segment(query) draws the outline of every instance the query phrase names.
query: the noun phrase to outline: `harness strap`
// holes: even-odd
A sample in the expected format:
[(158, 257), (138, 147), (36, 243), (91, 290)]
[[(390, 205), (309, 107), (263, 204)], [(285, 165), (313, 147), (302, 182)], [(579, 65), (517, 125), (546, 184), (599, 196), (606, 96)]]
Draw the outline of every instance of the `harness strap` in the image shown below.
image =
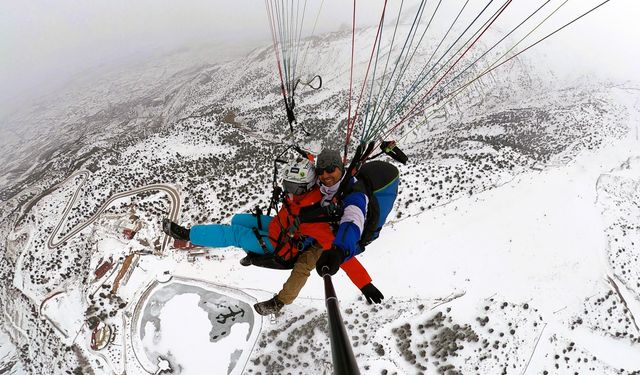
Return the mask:
[(258, 241), (262, 249), (264, 254), (269, 254), (268, 247), (267, 249), (266, 243), (263, 238), (259, 231), (256, 227), (253, 227), (252, 230)]
[(256, 205), (255, 207), (255, 211), (252, 215), (256, 216), (257, 222), (257, 227), (259, 230), (263, 230), (262, 221), (261, 222), (261, 217), (263, 214), (262, 210), (259, 205)]

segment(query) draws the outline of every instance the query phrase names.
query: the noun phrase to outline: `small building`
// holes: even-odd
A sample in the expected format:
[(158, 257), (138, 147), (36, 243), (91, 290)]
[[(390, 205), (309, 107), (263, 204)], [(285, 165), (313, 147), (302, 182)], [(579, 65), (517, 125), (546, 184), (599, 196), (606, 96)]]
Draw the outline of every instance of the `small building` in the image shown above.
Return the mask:
[(95, 281), (103, 277), (108, 271), (112, 269), (113, 265), (113, 261), (112, 258), (107, 259), (109, 260), (102, 261), (102, 263), (98, 266), (94, 272), (95, 277)]
[(141, 228), (142, 226), (140, 222), (138, 220), (138, 222), (126, 224), (123, 229), (123, 234), (126, 239), (131, 240), (135, 235)]
[(192, 247), (187, 253), (187, 261), (190, 262), (195, 262), (196, 258), (200, 257), (201, 256), (206, 256), (208, 253), (208, 249), (202, 248), (199, 247), (195, 248)]
[(101, 322), (92, 330), (91, 341), (90, 346), (92, 350), (102, 350), (110, 343), (112, 335), (112, 330), (111, 326), (104, 323), (105, 322)]
[(120, 222), (120, 227), (122, 228), (122, 232), (125, 239), (129, 240), (133, 239), (135, 235), (142, 227), (142, 223), (140, 220), (139, 216), (135, 214), (135, 205), (131, 205), (129, 212), (128, 217)]
[(198, 246), (194, 245), (189, 241), (174, 239), (174, 248), (178, 249), (182, 249), (187, 250), (197, 247)]

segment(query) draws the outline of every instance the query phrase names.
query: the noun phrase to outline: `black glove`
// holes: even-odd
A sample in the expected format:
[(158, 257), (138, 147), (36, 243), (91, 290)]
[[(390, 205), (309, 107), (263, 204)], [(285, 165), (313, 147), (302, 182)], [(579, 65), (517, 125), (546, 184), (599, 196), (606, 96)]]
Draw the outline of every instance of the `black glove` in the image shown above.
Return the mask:
[[(339, 269), (340, 265), (344, 259), (344, 252), (340, 249), (335, 246), (328, 250), (324, 250), (321, 255), (316, 264), (316, 268), (318, 275), (323, 276), (326, 272), (333, 276)], [(323, 269), (324, 267), (328, 267), (328, 271)]]
[(366, 297), (367, 303), (371, 304), (372, 303), (377, 303), (375, 304), (381, 303), (383, 298), (384, 298), (383, 294), (371, 283), (368, 284), (361, 288), (361, 290), (365, 297)]

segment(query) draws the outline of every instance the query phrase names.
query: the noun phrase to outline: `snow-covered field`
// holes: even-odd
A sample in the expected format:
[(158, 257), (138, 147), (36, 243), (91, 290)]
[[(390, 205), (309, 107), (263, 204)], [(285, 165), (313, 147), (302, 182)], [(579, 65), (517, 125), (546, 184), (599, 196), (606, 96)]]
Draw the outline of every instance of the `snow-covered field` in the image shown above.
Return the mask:
[[(359, 257), (386, 298), (382, 305), (368, 305), (342, 272), (333, 277), (343, 316), (360, 370), (367, 374), (441, 373), (446, 374), (640, 374), (640, 234), (640, 94), (631, 86), (579, 81), (564, 85), (533, 80), (515, 90), (511, 82), (522, 82), (531, 66), (521, 62), (505, 79), (484, 85), (458, 101), (469, 110), (452, 110), (407, 138), (408, 165), (400, 166), (402, 182), (397, 204), (381, 236)], [(156, 86), (145, 98), (168, 95), (149, 104), (131, 103), (134, 117), (123, 123), (121, 115), (99, 112), (104, 129), (50, 155), (46, 166), (26, 167), (2, 174), (7, 190), (0, 207), (2, 237), (0, 373), (17, 374), (235, 374), (332, 373), (322, 279), (313, 274), (297, 300), (276, 317), (261, 318), (250, 306), (278, 292), (288, 272), (239, 265), (244, 253), (237, 248), (176, 250), (160, 230), (160, 219), (168, 216), (182, 223), (227, 222), (232, 214), (268, 201), (273, 158), (284, 143), (285, 125), (271, 120), (281, 104), (266, 69), (273, 63), (267, 49), (257, 49), (241, 61), (206, 67), (176, 76), (171, 89)], [(299, 109), (316, 137), (302, 145), (315, 149), (336, 141), (337, 120), (344, 111), (343, 89), (349, 72), (331, 69), (349, 42), (347, 33), (319, 37), (318, 65), (326, 70), (327, 88), (305, 96)], [(139, 125), (150, 133), (122, 136)]]
[[(639, 143), (631, 127), (638, 124), (630, 120), (628, 137), (606, 140), (598, 149), (581, 151), (568, 163), (520, 173), (498, 186), (470, 196), (463, 196), (409, 217), (394, 220), (360, 258), (386, 297), (383, 306), (367, 306), (344, 274), (333, 277), (358, 363), (365, 373), (457, 372), (462, 373), (621, 373), (640, 370), (639, 331), (634, 317), (640, 314), (637, 247), (639, 222), (640, 166)], [(252, 301), (264, 299), (277, 292), (287, 272), (240, 267), (241, 251), (234, 249), (211, 250), (190, 262), (185, 250), (159, 249), (144, 253), (161, 234), (156, 220), (145, 220), (145, 227), (130, 242), (120, 236), (116, 210), (93, 225), (92, 237), (98, 251), (93, 252), (90, 271), (99, 267), (97, 257), (123, 260), (126, 255), (139, 251), (132, 273), (116, 296), (123, 309), (105, 318), (115, 328), (116, 338), (102, 354), (87, 349), (91, 331), (76, 319), (91, 300), (111, 300), (103, 290), (114, 284), (115, 271), (86, 285), (64, 282), (57, 288), (64, 292), (48, 299), (55, 291), (27, 288), (23, 274), (17, 272), (13, 283), (32, 292), (30, 299), (41, 304), (41, 316), (56, 324), (52, 333), (61, 336), (66, 345), (79, 345), (96, 373), (146, 368), (133, 364), (137, 345), (145, 352), (165, 352), (175, 373), (198, 374), (221, 362), (230, 363), (235, 351), (207, 350), (207, 342), (197, 336), (212, 330), (212, 318), (202, 304), (215, 301), (192, 291), (174, 294), (159, 304), (144, 291), (148, 284), (169, 276), (229, 287), (228, 298), (238, 293), (249, 296), (243, 311), (250, 315), (250, 323), (262, 329), (243, 345), (236, 338), (249, 335), (246, 328), (232, 328), (220, 343), (248, 354), (235, 370), (247, 373), (320, 373), (331, 370), (321, 278), (313, 276), (297, 301), (274, 320), (261, 320), (248, 309)], [(82, 188), (72, 178), (55, 194), (33, 207), (41, 215), (51, 215), (52, 228), (75, 189)], [(135, 312), (150, 300), (162, 328), (136, 327)], [(148, 334), (146, 339), (134, 340), (142, 329)], [(152, 359), (141, 360), (152, 373)], [(18, 329), (5, 310), (6, 321)], [(38, 233), (25, 229), (29, 237)], [(105, 358), (123, 357), (116, 362)], [(155, 331), (154, 342), (147, 338)]]

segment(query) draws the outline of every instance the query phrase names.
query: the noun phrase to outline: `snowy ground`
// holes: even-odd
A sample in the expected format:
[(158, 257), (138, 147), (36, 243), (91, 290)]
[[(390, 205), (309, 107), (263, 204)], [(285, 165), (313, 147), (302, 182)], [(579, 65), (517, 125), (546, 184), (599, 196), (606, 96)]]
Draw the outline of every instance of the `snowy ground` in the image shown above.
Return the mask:
[[(620, 144), (612, 144), (600, 151), (583, 153), (570, 165), (522, 175), (510, 183), (477, 196), (460, 200), (386, 228), (382, 237), (361, 257), (381, 291), (388, 297), (387, 307), (379, 310), (357, 303), (352, 307), (361, 314), (351, 321), (369, 322), (369, 328), (362, 327), (373, 339), (352, 340), (369, 342), (369, 348), (354, 347), (360, 363), (390, 372), (409, 373), (421, 370), (419, 363), (432, 370), (449, 363), (462, 373), (500, 373), (501, 369), (515, 367), (515, 373), (618, 373), (617, 369), (640, 370), (639, 331), (632, 317), (640, 315), (638, 293), (627, 298), (628, 306), (615, 308), (623, 302), (607, 278), (615, 278), (610, 265), (619, 258), (608, 252), (606, 229), (610, 223), (601, 212), (596, 184), (601, 176), (626, 163), (625, 178), (636, 187), (624, 204), (637, 207), (638, 184), (640, 172), (637, 156), (627, 165), (628, 156), (637, 154), (638, 143), (634, 140)], [(478, 337), (453, 357), (434, 365), (432, 337), (422, 327), (439, 312), (452, 317), (450, 324), (469, 325)], [(404, 342), (425, 340), (432, 345), (423, 347), (429, 360), (402, 357), (402, 344), (392, 345), (393, 329), (403, 329)], [(353, 301), (358, 295), (345, 277), (335, 277), (338, 294), (343, 301)], [(304, 293), (311, 298), (322, 293), (319, 279), (306, 286)], [(390, 346), (383, 356), (371, 355), (371, 345), (378, 340)], [(456, 294), (463, 295), (434, 309), (434, 300)], [(609, 300), (613, 307), (601, 308)], [(356, 335), (360, 325), (349, 331)], [(628, 218), (638, 220), (637, 212)], [(483, 339), (490, 343), (488, 347), (482, 345)], [(633, 253), (637, 262), (637, 245)], [(274, 351), (266, 348), (263, 355)], [(362, 318), (363, 311), (370, 316)]]
[[(513, 83), (529, 73), (523, 63), (485, 92), (484, 85), (459, 102), (463, 108), (422, 129), (406, 144), (412, 163), (402, 167), (403, 183), (397, 205), (380, 237), (360, 258), (386, 298), (382, 305), (369, 306), (341, 272), (333, 279), (356, 358), (363, 374), (445, 373), (450, 374), (616, 374), (640, 373), (640, 256), (640, 124), (638, 91), (596, 83), (570, 85), (556, 91), (532, 84), (515, 89)], [(332, 372), (321, 278), (313, 274), (296, 302), (271, 320), (255, 315), (249, 306), (278, 292), (288, 273), (238, 265), (244, 253), (236, 249), (174, 250), (160, 231), (160, 218), (169, 216), (187, 225), (213, 221), (226, 222), (235, 211), (247, 211), (268, 198), (273, 156), (282, 144), (282, 124), (274, 120), (282, 105), (266, 69), (274, 64), (266, 49), (258, 49), (242, 61), (184, 73), (196, 77), (183, 85), (171, 76), (172, 87), (145, 93), (148, 103), (132, 113), (131, 127), (119, 127), (130, 103), (125, 101), (103, 117), (92, 138), (66, 149), (56, 147), (40, 175), (25, 167), (0, 209), (8, 240), (2, 244), (2, 324), (8, 335), (0, 332), (0, 374), (137, 374), (172, 373), (320, 374)], [(319, 134), (340, 123), (343, 84), (308, 96), (307, 119), (318, 124), (309, 130)], [(322, 40), (320, 65), (329, 70), (348, 39)], [(98, 320), (112, 327), (110, 342), (103, 349), (91, 349), (92, 327)], [(149, 135), (135, 130), (153, 125), (146, 112), (158, 114), (166, 126), (152, 126)], [(136, 220), (142, 225), (132, 240), (124, 239), (123, 228)], [(347, 71), (333, 71), (327, 81), (347, 81)], [(103, 139), (103, 123), (120, 142), (111, 144)], [(337, 141), (325, 138), (314, 140), (316, 146)], [(140, 82), (123, 79), (127, 86), (144, 87)]]
[[(496, 186), (472, 195), (460, 194), (425, 211), (409, 210), (410, 215), (393, 219), (379, 238), (359, 257), (386, 298), (382, 305), (367, 306), (349, 280), (340, 272), (333, 279), (356, 358), (363, 373), (551, 374), (578, 373), (609, 374), (640, 372), (640, 332), (635, 318), (640, 316), (640, 267), (636, 242), (640, 240), (640, 159), (636, 117), (630, 117), (627, 137), (604, 139), (597, 149), (582, 149), (570, 158), (560, 154), (543, 168), (498, 177)], [(39, 309), (38, 314), (52, 325), (45, 341), (56, 337), (77, 355), (80, 370), (96, 373), (161, 373), (168, 367), (177, 374), (226, 373), (329, 373), (332, 369), (321, 278), (313, 274), (297, 300), (274, 319), (263, 319), (253, 313), (250, 306), (277, 293), (288, 272), (239, 266), (243, 252), (233, 248), (208, 250), (190, 260), (189, 252), (164, 247), (156, 215), (171, 210), (175, 200), (167, 195), (180, 193), (169, 186), (131, 194), (120, 191), (90, 215), (77, 215), (84, 203), (78, 193), (95, 180), (84, 178), (69, 178), (34, 206), (34, 215), (8, 241), (17, 258), (14, 282)], [(14, 249), (43, 246), (46, 267), (54, 267), (45, 252), (58, 253), (67, 246), (83, 246), (92, 246), (85, 283), (49, 272), (28, 275), (26, 263), (37, 264), (37, 258)], [(90, 350), (89, 316), (97, 316), (112, 327), (113, 337), (105, 349)], [(28, 335), (28, 323), (5, 308), (4, 317), (11, 335)], [(122, 226), (131, 215), (140, 216), (144, 224), (132, 241), (121, 237)], [(15, 364), (14, 350), (5, 338), (2, 365), (16, 374), (30, 372)], [(105, 261), (115, 264), (103, 277), (92, 273)], [(65, 264), (55, 266), (73, 274), (74, 258), (63, 257)], [(50, 373), (65, 373), (61, 368)]]
[[(382, 306), (367, 306), (343, 274), (333, 277), (356, 356), (364, 373), (401, 373), (458, 371), (462, 373), (585, 373), (606, 374), (640, 370), (640, 333), (633, 318), (640, 315), (638, 290), (614, 265), (629, 259), (610, 251), (610, 233), (620, 221), (633, 227), (631, 241), (638, 238), (637, 204), (640, 182), (640, 157), (634, 135), (627, 140), (611, 142), (596, 151), (583, 151), (569, 164), (521, 174), (504, 185), (469, 197), (465, 197), (389, 225), (360, 258), (387, 299)], [(274, 320), (264, 322), (261, 335), (244, 371), (248, 373), (320, 373), (331, 370), (321, 278), (313, 276), (297, 301)], [(141, 344), (148, 353), (166, 351), (180, 374), (196, 374), (210, 368), (212, 363), (228, 363), (230, 355), (219, 350), (203, 351), (208, 342), (196, 338), (212, 330), (212, 321), (201, 303), (208, 300), (194, 292), (173, 294), (155, 305), (163, 326), (153, 343), (142, 336)], [(233, 248), (211, 251), (212, 256), (187, 263), (184, 251), (166, 254), (157, 260), (145, 257), (138, 263), (139, 268), (124, 289), (134, 291), (166, 269), (173, 276), (205, 280), (241, 290), (258, 300), (270, 297), (286, 278), (286, 272), (242, 267), (236, 262), (243, 254)], [(235, 341), (249, 331), (236, 332), (225, 342), (233, 348), (243, 348)], [(638, 263), (633, 241), (627, 249), (634, 266)], [(102, 254), (112, 253), (117, 244), (112, 240)], [(250, 353), (257, 336), (244, 345)], [(191, 332), (187, 343), (179, 338), (186, 332)], [(134, 293), (128, 300), (135, 302), (139, 296)], [(618, 205), (608, 204), (614, 197)], [(204, 353), (217, 353), (211, 358)]]

